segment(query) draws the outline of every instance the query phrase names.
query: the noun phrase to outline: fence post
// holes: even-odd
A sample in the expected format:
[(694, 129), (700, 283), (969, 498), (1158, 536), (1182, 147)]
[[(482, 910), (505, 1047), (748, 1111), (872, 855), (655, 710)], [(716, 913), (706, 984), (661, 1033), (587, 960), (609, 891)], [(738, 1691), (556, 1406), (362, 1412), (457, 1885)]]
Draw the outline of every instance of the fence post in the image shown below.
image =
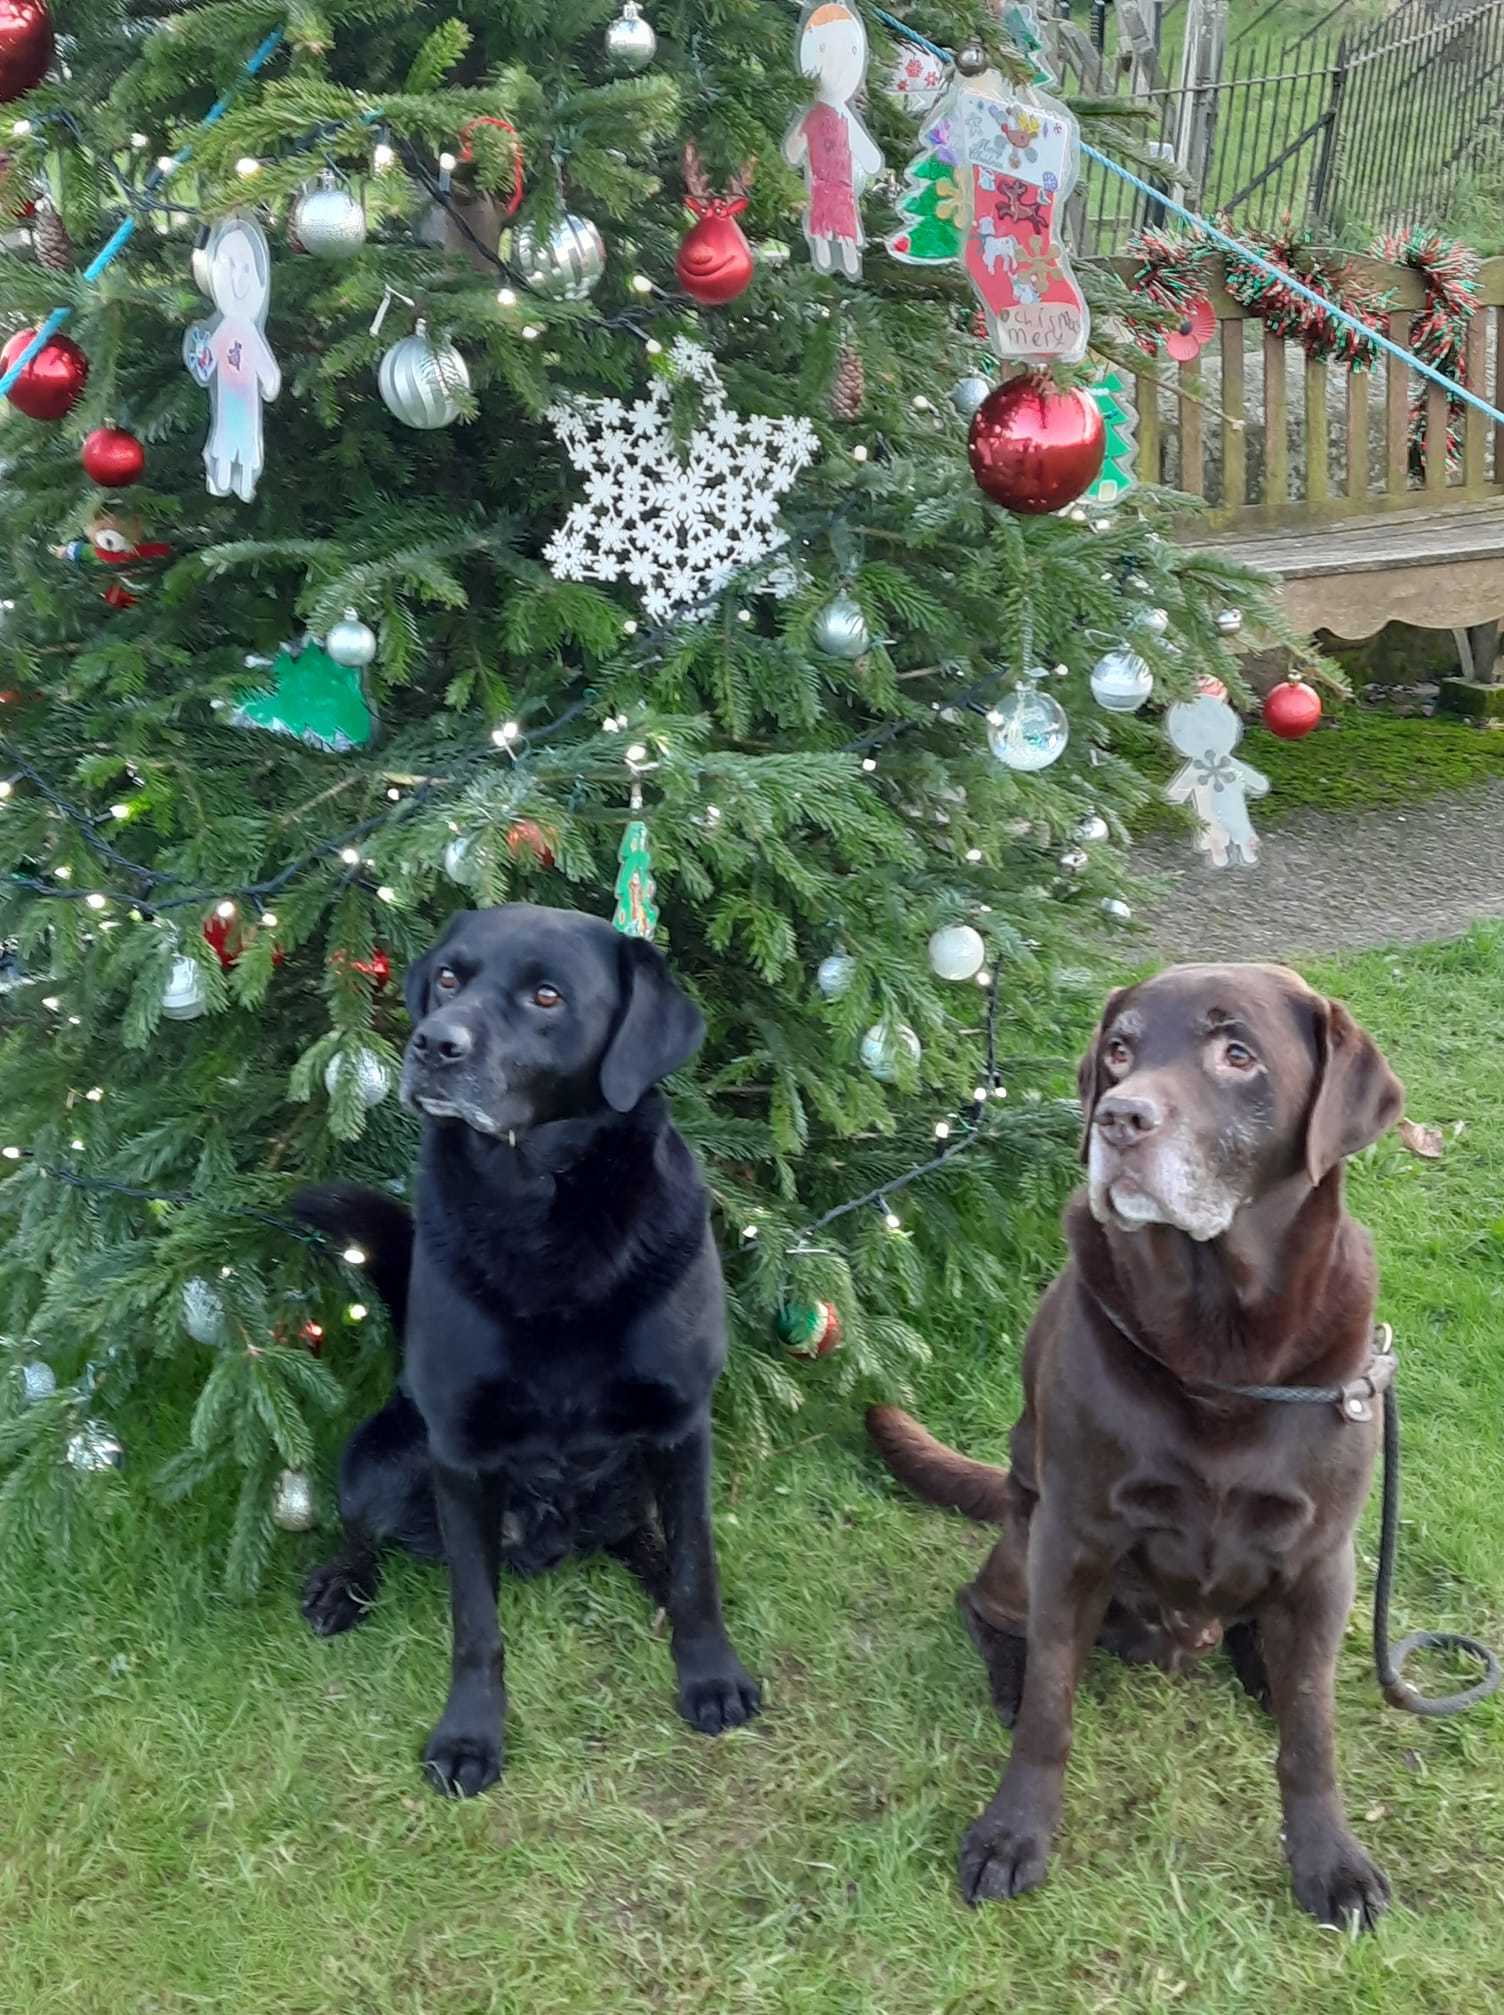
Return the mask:
[[(1338, 159), (1339, 123), (1349, 70), (1349, 43), (1345, 34), (1339, 41), (1330, 75), (1330, 93), (1311, 188), (1310, 209), (1313, 217), (1335, 228), (1339, 220), (1332, 186)], [(1328, 203), (1332, 201), (1332, 211), (1328, 214)]]
[(1189, 0), (1179, 88), (1180, 108), (1175, 146), (1185, 186), (1193, 200), (1199, 199), (1208, 180), (1217, 119), (1217, 87), (1223, 72), (1227, 32), (1227, 0)]

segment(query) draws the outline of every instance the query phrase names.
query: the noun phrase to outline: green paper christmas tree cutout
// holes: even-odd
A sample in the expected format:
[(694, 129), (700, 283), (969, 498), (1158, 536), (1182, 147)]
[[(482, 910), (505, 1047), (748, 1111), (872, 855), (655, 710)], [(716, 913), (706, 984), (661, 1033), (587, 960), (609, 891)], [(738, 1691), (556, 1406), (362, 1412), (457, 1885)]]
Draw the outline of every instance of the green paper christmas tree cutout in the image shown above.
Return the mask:
[(963, 249), (960, 219), (961, 197), (958, 167), (940, 151), (949, 124), (938, 119), (925, 132), (931, 144), (909, 162), (906, 172), (907, 186), (895, 205), (901, 215), (911, 220), (904, 228), (886, 239), (887, 250), (902, 262), (915, 264), (946, 263), (959, 260)]
[(656, 904), (649, 836), (645, 821), (633, 820), (627, 825), (619, 851), (619, 870), (615, 886), (616, 906), (613, 923), (624, 935), (653, 940), (659, 917)]
[(1121, 371), (1109, 369), (1088, 389), (1102, 415), (1107, 434), (1102, 471), (1086, 493), (1088, 500), (1101, 504), (1118, 503), (1136, 484), (1136, 412), (1126, 399), (1127, 382)]
[(1004, 33), (1034, 65), (1033, 83), (1046, 87), (1056, 81), (1045, 57), (1044, 43), (1036, 7), (1026, 4), (1010, 4), (1003, 7), (1000, 17), (1000, 25)]
[(341, 666), (310, 638), (299, 648), (284, 646), (271, 664), (269, 683), (236, 696), (232, 718), (235, 724), (289, 736), (328, 753), (343, 753), (372, 746), (378, 728), (359, 669)]

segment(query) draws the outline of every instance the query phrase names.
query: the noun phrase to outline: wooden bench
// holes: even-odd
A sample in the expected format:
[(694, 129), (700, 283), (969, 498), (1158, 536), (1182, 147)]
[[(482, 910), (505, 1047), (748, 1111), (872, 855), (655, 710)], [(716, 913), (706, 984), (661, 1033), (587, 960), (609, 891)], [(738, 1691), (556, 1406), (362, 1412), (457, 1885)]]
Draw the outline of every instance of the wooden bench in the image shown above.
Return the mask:
[[(1158, 382), (1137, 378), (1139, 480), (1166, 481), (1207, 502), (1206, 515), (1184, 533), (1193, 544), (1216, 546), (1280, 578), (1292, 620), (1346, 639), (1363, 639), (1393, 620), (1454, 632), (1465, 679), (1491, 683), (1504, 676), (1497, 631), (1504, 605), (1504, 430), (1471, 407), (1461, 408), (1459, 455), (1446, 455), (1447, 395), (1386, 354), (1371, 373), (1308, 360), (1298, 345), (1273, 336), (1225, 291), (1219, 259), (1208, 266), (1218, 334), (1195, 361), (1176, 367), (1161, 356)], [(1504, 384), (1504, 258), (1485, 261), (1468, 341), (1469, 383), (1500, 409)], [(1419, 274), (1360, 259), (1354, 264), (1394, 302), (1387, 332), (1403, 346), (1425, 298)], [(1426, 387), (1427, 427), (1421, 468), (1412, 457), (1411, 400), (1416, 387)]]

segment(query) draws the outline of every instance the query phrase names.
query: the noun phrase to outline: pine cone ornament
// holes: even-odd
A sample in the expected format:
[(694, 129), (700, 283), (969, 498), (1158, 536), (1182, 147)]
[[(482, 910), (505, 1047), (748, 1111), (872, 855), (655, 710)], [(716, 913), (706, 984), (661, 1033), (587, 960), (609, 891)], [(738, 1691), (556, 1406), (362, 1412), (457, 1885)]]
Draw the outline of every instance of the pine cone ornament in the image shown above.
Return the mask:
[(865, 397), (865, 373), (860, 353), (850, 343), (843, 343), (838, 356), (831, 397), (831, 415), (837, 422), (853, 422), (861, 416)]
[(45, 201), (38, 204), (33, 225), (33, 248), (37, 262), (50, 271), (70, 271), (76, 262), (72, 240), (60, 215), (50, 203)]

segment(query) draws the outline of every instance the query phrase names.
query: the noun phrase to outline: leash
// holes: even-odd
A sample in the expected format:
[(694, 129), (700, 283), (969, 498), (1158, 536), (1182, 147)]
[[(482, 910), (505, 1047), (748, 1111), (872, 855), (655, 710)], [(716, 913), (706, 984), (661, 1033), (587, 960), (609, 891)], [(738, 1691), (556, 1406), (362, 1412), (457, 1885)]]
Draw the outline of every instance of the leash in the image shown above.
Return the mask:
[[(1439, 1718), (1461, 1713), (1497, 1692), (1504, 1676), (1497, 1654), (1476, 1639), (1453, 1632), (1416, 1631), (1391, 1647), (1389, 1614), (1396, 1557), (1400, 1508), (1400, 1427), (1395, 1382), (1398, 1363), (1390, 1324), (1377, 1324), (1372, 1358), (1363, 1373), (1341, 1384), (1328, 1386), (1238, 1385), (1198, 1377), (1183, 1382), (1224, 1394), (1266, 1403), (1333, 1405), (1344, 1422), (1371, 1421), (1375, 1402), (1381, 1400), (1383, 1466), (1380, 1545), (1373, 1606), (1373, 1656), (1380, 1687), (1388, 1704), (1424, 1717)], [(1423, 1695), (1403, 1677), (1404, 1664), (1419, 1650), (1449, 1651), (1474, 1660), (1483, 1670), (1474, 1685), (1440, 1698)], [(1165, 1367), (1095, 1294), (1092, 1299), (1124, 1337), (1146, 1356)]]

